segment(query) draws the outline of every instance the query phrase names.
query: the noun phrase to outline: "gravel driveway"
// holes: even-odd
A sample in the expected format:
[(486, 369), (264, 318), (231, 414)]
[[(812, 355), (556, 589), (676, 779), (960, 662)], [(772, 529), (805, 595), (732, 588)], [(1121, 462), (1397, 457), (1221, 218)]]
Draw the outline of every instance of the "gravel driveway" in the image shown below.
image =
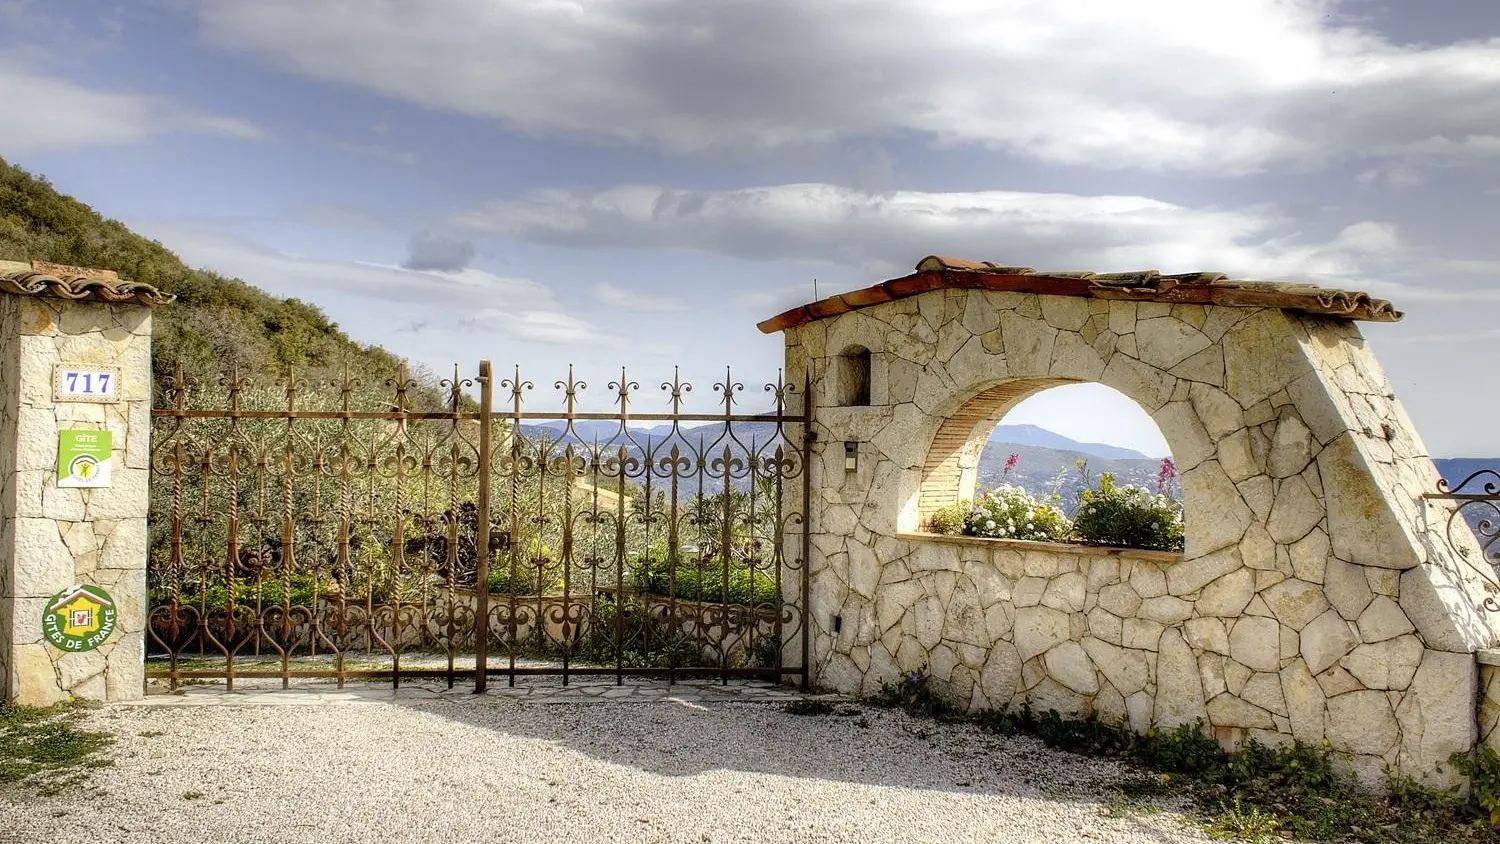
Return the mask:
[(49, 799), (0, 790), (0, 840), (7, 842), (387, 842), (860, 842), (1198, 842), (1207, 840), (1174, 812), (1113, 812), (1108, 808), (1113, 787), (1138, 773), (1118, 764), (1049, 751), (1033, 739), (993, 737), (967, 725), (941, 725), (885, 710), (840, 705), (846, 715), (798, 717), (771, 703), (667, 701), (565, 703), (458, 695), (331, 705), (110, 706), (88, 715), (90, 726), (117, 734), (114, 768), (99, 771), (88, 787)]

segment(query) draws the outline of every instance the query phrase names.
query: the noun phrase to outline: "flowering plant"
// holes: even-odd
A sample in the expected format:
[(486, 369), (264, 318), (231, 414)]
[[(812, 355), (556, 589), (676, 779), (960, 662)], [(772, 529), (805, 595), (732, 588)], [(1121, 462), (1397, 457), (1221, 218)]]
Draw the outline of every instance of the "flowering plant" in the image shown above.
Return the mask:
[(1169, 496), (1132, 485), (1118, 486), (1112, 474), (1101, 474), (1098, 486), (1083, 490), (1079, 497), (1079, 506), (1074, 521), (1074, 528), (1079, 540), (1092, 544), (1170, 551), (1182, 551), (1184, 534), (1181, 504)]
[(1064, 541), (1071, 536), (1072, 528), (1064, 512), (1054, 504), (1038, 500), (1019, 486), (1004, 485), (987, 492), (974, 502), (965, 520), (965, 533), (973, 536), (1041, 541)]
[(1174, 463), (1171, 457), (1166, 457), (1162, 459), (1158, 475), (1158, 493), (1164, 494), (1167, 488), (1177, 476), (1177, 471)]

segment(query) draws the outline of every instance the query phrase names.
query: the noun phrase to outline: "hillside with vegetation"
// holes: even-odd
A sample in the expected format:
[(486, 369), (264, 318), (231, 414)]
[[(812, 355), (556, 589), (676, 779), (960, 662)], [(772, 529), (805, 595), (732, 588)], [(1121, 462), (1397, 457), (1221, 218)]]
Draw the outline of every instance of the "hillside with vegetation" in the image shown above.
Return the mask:
[(403, 361), (380, 346), (357, 344), (316, 306), (294, 298), (280, 299), (239, 279), (189, 267), (162, 244), (132, 232), (119, 221), (104, 218), (81, 200), (60, 193), (45, 179), (0, 159), (0, 260), (47, 262), (116, 271), (122, 278), (146, 283), (177, 296), (177, 302), (156, 310), (153, 342), (154, 366), (158, 375), (170, 374), (179, 363), (186, 371), (207, 375), (233, 366), (242, 372), (281, 373), (291, 366), (310, 377), (341, 370), (345, 363), (356, 376), (389, 378)]

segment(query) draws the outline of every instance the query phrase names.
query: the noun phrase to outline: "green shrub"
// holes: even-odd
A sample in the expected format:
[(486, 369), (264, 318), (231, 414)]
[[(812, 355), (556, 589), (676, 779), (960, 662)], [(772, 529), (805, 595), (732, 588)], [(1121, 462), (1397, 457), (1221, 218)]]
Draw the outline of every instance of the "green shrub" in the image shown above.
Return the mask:
[(555, 571), (555, 567), (544, 566), (540, 571), (536, 565), (519, 565), (513, 571), (510, 566), (502, 563), (492, 563), (488, 573), (488, 592), (492, 594), (533, 596), (550, 592), (560, 586), (561, 578)]
[(814, 717), (834, 715), (836, 708), (833, 704), (823, 700), (800, 699), (787, 702), (784, 706), (784, 710), (790, 715)]
[(902, 675), (882, 685), (881, 691), (873, 700), (876, 705), (902, 709), (912, 715), (941, 717), (951, 715), (956, 708), (948, 696), (936, 687), (925, 666), (920, 670)]
[(779, 666), (781, 655), (782, 646), (779, 640), (773, 635), (762, 634), (756, 638), (748, 656), (750, 666), (758, 668), (774, 668)]
[(1118, 486), (1110, 473), (1101, 474), (1098, 486), (1080, 492), (1078, 511), (1072, 524), (1077, 537), (1082, 542), (1099, 545), (1169, 551), (1180, 551), (1183, 546), (1182, 506), (1178, 502), (1165, 495), (1151, 493), (1143, 488), (1130, 485)]
[(1162, 773), (1159, 783), (1130, 780), (1121, 789), (1137, 796), (1160, 797), (1170, 788), (1195, 801), (1210, 833), (1256, 841), (1292, 839), (1333, 842), (1445, 844), (1500, 841), (1490, 829), (1500, 818), (1500, 754), (1483, 747), (1473, 757), (1455, 756), (1452, 761), (1461, 772), (1473, 778), (1473, 790), (1467, 805), (1447, 793), (1394, 777), (1385, 796), (1365, 794), (1335, 768), (1335, 756), (1327, 743), (1312, 745), (1297, 742), (1276, 748), (1250, 739), (1238, 751), (1226, 752), (1206, 731), (1201, 721), (1163, 732), (1133, 733), (1126, 725), (1091, 716), (1080, 719), (1066, 718), (1053, 711), (1038, 714), (1025, 702), (1019, 709), (985, 712), (975, 718), (984, 729), (1004, 735), (1031, 735), (1055, 749), (1125, 759)]
[(648, 559), (637, 563), (634, 570), (634, 587), (643, 592), (674, 597), (678, 600), (751, 606), (779, 603), (780, 599), (774, 578), (745, 562), (734, 560), (727, 565), (721, 560), (679, 560), (675, 567), (666, 560)]
[(1479, 824), (1500, 830), (1500, 754), (1488, 745), (1483, 744), (1477, 747), (1473, 757), (1461, 754), (1453, 756), (1451, 760), (1460, 773), (1471, 778), (1473, 783), (1469, 803), (1473, 811), (1481, 817)]
[[(233, 591), (235, 603), (240, 606), (263, 608), (282, 605), (284, 600), (284, 584), (281, 574), (273, 574), (258, 582), (253, 578), (236, 579)], [(320, 590), (330, 589), (332, 585), (330, 578), (325, 575), (318, 581), (310, 574), (298, 572), (288, 577), (290, 606), (316, 609)], [(210, 610), (221, 609), (228, 605), (230, 591), (222, 582), (203, 585), (184, 584), (181, 594), (182, 603), (206, 607)], [(170, 591), (164, 586), (157, 586), (147, 591), (151, 606), (167, 605), (170, 601)]]
[(1218, 837), (1232, 838), (1258, 844), (1271, 840), (1281, 826), (1275, 816), (1255, 805), (1243, 806), (1239, 798), (1234, 798), (1229, 805), (1221, 803), (1219, 816), (1208, 826), (1208, 831)]
[(941, 508), (934, 513), (929, 522), (929, 529), (934, 533), (944, 535), (958, 535), (964, 533), (968, 513), (973, 509), (973, 505), (968, 499), (958, 503)]
[(704, 665), (704, 660), (697, 646), (677, 625), (656, 616), (639, 600), (627, 597), (617, 602), (609, 599), (597, 600), (576, 654), (581, 661), (604, 665), (620, 664), (627, 668), (693, 667)]
[(1004, 485), (987, 492), (975, 501), (965, 519), (965, 533), (972, 536), (1040, 541), (1066, 541), (1073, 533), (1072, 526), (1063, 511), (1052, 503), (1040, 501), (1020, 487)]

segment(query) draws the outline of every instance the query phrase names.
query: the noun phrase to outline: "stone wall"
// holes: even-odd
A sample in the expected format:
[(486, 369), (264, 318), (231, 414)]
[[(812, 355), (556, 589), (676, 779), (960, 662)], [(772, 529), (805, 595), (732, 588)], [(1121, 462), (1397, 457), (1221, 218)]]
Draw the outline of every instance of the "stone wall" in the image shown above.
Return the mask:
[(1500, 651), (1488, 650), (1479, 653), (1480, 689), (1478, 711), (1478, 733), (1480, 743), (1500, 752)]
[[(72, 697), (93, 700), (126, 700), (143, 694), (150, 419), (150, 308), (130, 301), (107, 303), (85, 292), (73, 301), (47, 295), (48, 287), (76, 291), (52, 276), (45, 285), (31, 272), (13, 287), (37, 293), (0, 292), (0, 443), (0, 577), (0, 697), (28, 704), (45, 705)], [(43, 608), (53, 595), (77, 583), (104, 587), (118, 606), (117, 630), (106, 643), (92, 651), (66, 654), (44, 641), (41, 628)], [(113, 433), (112, 487), (98, 489), (65, 489), (57, 487), (58, 430), (71, 427), (107, 429)], [(53, 367), (57, 362), (121, 367), (123, 392), (117, 404), (53, 402)], [(30, 266), (0, 263), (0, 277), (7, 271)]]
[[(810, 371), (815, 404), (810, 617), (815, 681), (842, 691), (867, 694), (899, 673), (924, 666), (969, 707), (999, 707), (1029, 700), (1070, 713), (1093, 711), (1127, 719), (1138, 729), (1204, 720), (1221, 740), (1328, 741), (1373, 782), (1385, 768), (1435, 779), (1449, 755), (1475, 745), (1476, 651), (1494, 645), (1498, 631), (1480, 607), (1494, 578), (1474, 548), (1454, 548), (1430, 529), (1419, 495), (1434, 489), (1439, 477), (1384, 375), (1353, 322), (1271, 308), (1136, 302), (964, 289), (938, 289), (787, 329), (787, 371), (794, 382)], [(1092, 553), (1054, 546), (921, 536), (925, 516), (936, 506), (972, 494), (974, 464), (991, 427), (1014, 404), (1044, 387), (1071, 382), (1102, 382), (1135, 400), (1157, 421), (1183, 474), (1187, 538), (1182, 556)], [(852, 346), (872, 351), (870, 403), (866, 408), (824, 406), (841, 353)], [(858, 467), (846, 470), (846, 443), (853, 443)]]

